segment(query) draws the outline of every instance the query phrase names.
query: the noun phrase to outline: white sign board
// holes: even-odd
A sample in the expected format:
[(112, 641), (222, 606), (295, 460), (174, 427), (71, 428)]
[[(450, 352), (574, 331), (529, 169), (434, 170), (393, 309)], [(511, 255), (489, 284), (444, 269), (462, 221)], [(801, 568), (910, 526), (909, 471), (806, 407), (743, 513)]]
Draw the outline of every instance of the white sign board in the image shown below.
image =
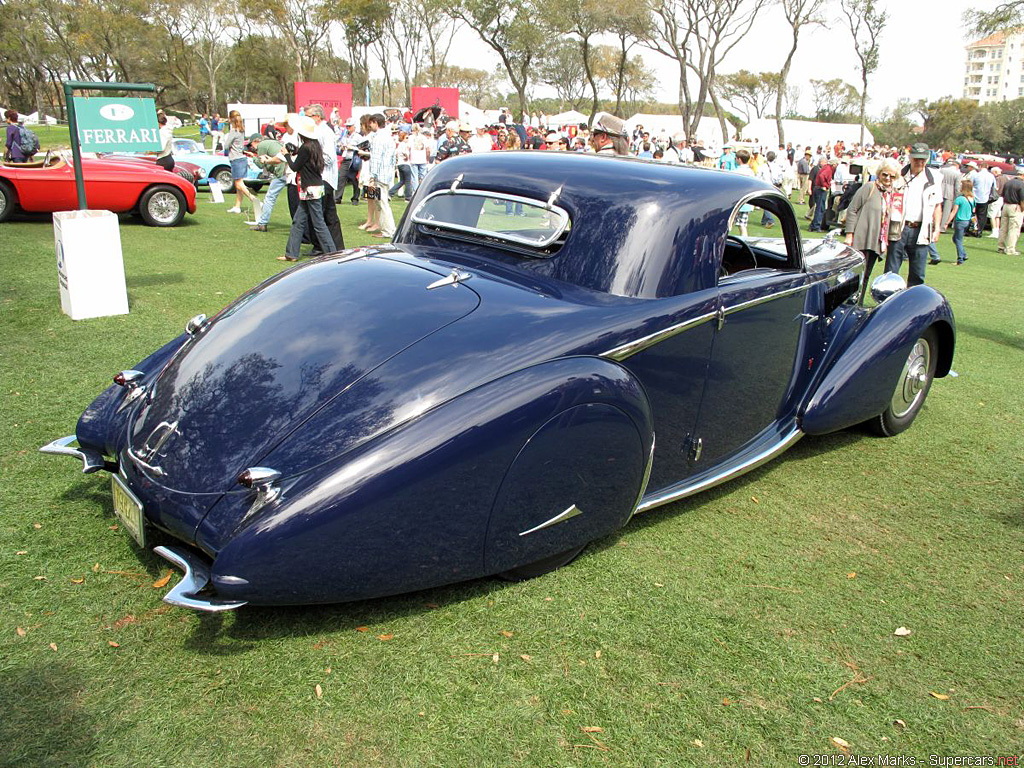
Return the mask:
[[(288, 111), (287, 105), (279, 104), (247, 104), (233, 103), (228, 105), (228, 111), (236, 110), (241, 114), (245, 127), (246, 136), (260, 132), (261, 125), (283, 121)], [(229, 129), (225, 128), (225, 132)]]
[(105, 316), (125, 314), (129, 311), (117, 214), (100, 210), (56, 212), (53, 217), (58, 278), (62, 311), (74, 320)]

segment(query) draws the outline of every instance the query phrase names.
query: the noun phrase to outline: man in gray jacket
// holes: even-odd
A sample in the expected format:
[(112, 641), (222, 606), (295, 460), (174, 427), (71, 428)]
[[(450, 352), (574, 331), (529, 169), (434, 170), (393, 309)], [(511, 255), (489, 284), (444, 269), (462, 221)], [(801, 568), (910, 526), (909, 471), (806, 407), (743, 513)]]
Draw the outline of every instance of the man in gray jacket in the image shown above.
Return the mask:
[(942, 231), (945, 231), (945, 222), (949, 220), (954, 200), (959, 194), (961, 175), (959, 168), (959, 162), (951, 155), (941, 170), (941, 179), (943, 201), (942, 214)]

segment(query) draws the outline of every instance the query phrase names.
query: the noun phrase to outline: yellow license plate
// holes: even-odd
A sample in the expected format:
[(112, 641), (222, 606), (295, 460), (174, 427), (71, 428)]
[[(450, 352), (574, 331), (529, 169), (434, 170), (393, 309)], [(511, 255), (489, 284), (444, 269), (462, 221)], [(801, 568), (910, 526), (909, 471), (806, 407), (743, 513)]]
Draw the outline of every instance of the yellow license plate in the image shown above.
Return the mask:
[(143, 505), (117, 474), (112, 476), (112, 491), (114, 512), (124, 527), (140, 547), (145, 547), (146, 534), (143, 513)]

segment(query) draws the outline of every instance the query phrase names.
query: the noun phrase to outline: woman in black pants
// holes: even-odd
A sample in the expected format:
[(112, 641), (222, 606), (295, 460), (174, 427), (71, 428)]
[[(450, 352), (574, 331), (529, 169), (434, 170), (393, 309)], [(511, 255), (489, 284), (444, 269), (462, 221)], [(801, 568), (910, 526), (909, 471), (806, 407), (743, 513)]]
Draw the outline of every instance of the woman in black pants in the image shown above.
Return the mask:
[(336, 246), (324, 220), (322, 203), (325, 191), (322, 174), (324, 166), (324, 155), (319, 140), (315, 137), (316, 126), (312, 119), (306, 116), (299, 118), (296, 130), (301, 140), (301, 145), (293, 156), (286, 146), (286, 155), (290, 168), (297, 173), (296, 183), (299, 195), (299, 203), (294, 215), (285, 254), (276, 258), (283, 261), (297, 261), (302, 238), (308, 221), (321, 250), (326, 253), (335, 252)]

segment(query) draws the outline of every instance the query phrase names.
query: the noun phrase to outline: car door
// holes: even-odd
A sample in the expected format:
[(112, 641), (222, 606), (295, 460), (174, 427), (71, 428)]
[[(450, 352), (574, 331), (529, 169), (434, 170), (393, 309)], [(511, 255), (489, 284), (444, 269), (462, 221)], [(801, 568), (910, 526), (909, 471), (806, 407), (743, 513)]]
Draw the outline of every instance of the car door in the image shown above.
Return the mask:
[[(802, 270), (799, 244), (794, 222), (789, 223), (793, 236), (777, 242), (774, 249), (756, 248), (757, 266), (729, 274), (720, 269), (718, 281), (718, 307), (708, 376), (694, 438), (695, 469), (702, 471), (721, 463), (749, 448), (772, 439), (771, 429), (788, 425), (794, 416), (797, 398), (795, 388), (808, 345), (814, 345), (818, 316), (807, 311), (808, 293), (813, 280)], [(739, 238), (731, 237), (732, 244), (740, 248)], [(744, 238), (744, 242), (758, 242), (752, 238)]]

